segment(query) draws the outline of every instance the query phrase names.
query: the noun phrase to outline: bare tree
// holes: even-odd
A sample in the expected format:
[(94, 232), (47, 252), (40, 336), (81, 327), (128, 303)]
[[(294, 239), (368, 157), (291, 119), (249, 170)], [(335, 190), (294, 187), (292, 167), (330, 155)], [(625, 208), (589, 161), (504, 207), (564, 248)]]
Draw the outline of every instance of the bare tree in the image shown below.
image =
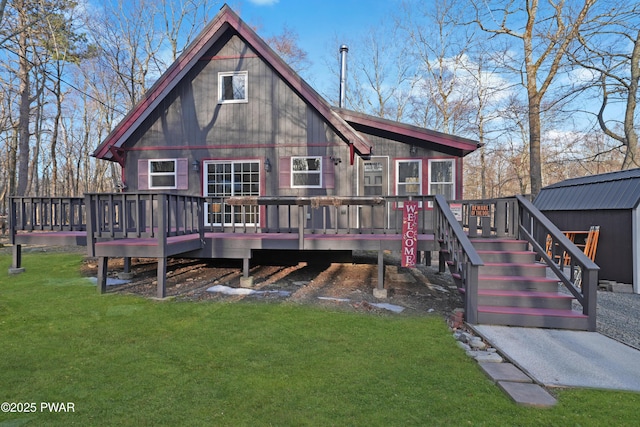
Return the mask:
[[(489, 2), (483, 1), (474, 1), (476, 15), (474, 20), (482, 30), (495, 35), (508, 37), (520, 44), (522, 68), (514, 70), (520, 74), (527, 93), (530, 160), (530, 175), (531, 193), (536, 195), (542, 187), (542, 172), (541, 143), (542, 135), (541, 116), (544, 98), (563, 64), (569, 47), (576, 39), (583, 24), (596, 0), (560, 0), (556, 1), (550, 0), (541, 8), (539, 0), (527, 0), (523, 7), (519, 7), (520, 3), (509, 0)], [(509, 58), (509, 62), (518, 62), (520, 58)]]
[(640, 167), (640, 148), (638, 144), (638, 125), (640, 118), (636, 109), (639, 95), (640, 61), (640, 4), (611, 0), (600, 3), (598, 14), (586, 24), (579, 37), (580, 46), (572, 52), (571, 57), (575, 64), (589, 71), (594, 78), (582, 83), (582, 88), (599, 88), (601, 104), (596, 114), (599, 126), (606, 135), (625, 147), (625, 154), (621, 169)]

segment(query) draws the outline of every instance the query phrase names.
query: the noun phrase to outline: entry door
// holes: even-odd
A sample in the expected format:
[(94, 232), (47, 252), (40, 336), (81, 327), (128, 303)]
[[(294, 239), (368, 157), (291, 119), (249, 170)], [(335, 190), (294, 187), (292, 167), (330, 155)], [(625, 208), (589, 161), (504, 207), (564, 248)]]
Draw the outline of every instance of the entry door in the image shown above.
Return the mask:
[[(371, 157), (371, 160), (363, 160), (360, 175), (360, 183), (359, 194), (362, 196), (385, 196), (389, 195), (389, 182), (388, 165), (389, 161), (388, 157)], [(373, 207), (364, 206), (360, 208), (361, 228), (385, 228), (385, 205)]]

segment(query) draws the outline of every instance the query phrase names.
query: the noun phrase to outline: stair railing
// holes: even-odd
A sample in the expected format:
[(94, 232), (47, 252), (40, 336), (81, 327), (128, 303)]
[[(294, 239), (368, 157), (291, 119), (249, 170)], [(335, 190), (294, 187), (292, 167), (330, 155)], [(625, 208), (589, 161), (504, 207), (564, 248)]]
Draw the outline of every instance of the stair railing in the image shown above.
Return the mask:
[(467, 322), (473, 324), (477, 323), (478, 301), (478, 277), (479, 267), (484, 264), (462, 227), (456, 218), (445, 198), (441, 195), (436, 195), (434, 206), (434, 231), (436, 240), (440, 243), (440, 268), (442, 272), (445, 260), (449, 263), (453, 274), (458, 276), (465, 294), (465, 318)]
[(599, 267), (585, 255), (583, 251), (572, 243), (562, 232), (527, 199), (522, 196), (516, 196), (519, 206), (520, 217), (519, 224), (519, 238), (527, 240), (543, 262), (553, 271), (563, 284), (582, 306), (583, 314), (588, 316), (588, 328), (591, 332), (596, 330), (596, 303)]

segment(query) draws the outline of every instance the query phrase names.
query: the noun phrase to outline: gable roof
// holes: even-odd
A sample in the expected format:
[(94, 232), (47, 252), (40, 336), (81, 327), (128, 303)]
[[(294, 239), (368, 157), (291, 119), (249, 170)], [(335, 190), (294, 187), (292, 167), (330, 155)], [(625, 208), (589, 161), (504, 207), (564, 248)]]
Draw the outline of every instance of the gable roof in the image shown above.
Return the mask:
[(325, 119), (341, 139), (350, 145), (352, 161), (355, 151), (365, 157), (373, 154), (373, 146), (362, 132), (448, 153), (461, 157), (475, 150), (480, 145), (475, 141), (458, 137), (342, 109), (335, 109), (307, 83), (266, 44), (226, 3), (216, 16), (146, 93), (138, 103), (120, 122), (91, 155), (101, 159), (121, 162), (122, 158), (121, 147), (143, 122), (175, 87), (214, 43), (228, 31), (232, 30), (254, 49), (259, 56), (277, 72), (290, 87), (294, 90)]
[(534, 201), (534, 205), (541, 211), (552, 211), (634, 209), (640, 204), (640, 168), (595, 175), (565, 180), (543, 188)]
[(424, 128), (343, 109), (334, 110), (353, 127), (358, 131), (385, 138), (391, 139), (424, 148), (443, 152), (460, 157), (462, 157), (474, 151), (481, 146), (477, 141), (431, 130)]
[(368, 140), (345, 122), (318, 93), (282, 60), (230, 7), (225, 4), (217, 15), (147, 92), (143, 98), (122, 120), (97, 148), (92, 155), (97, 158), (109, 160), (118, 160), (118, 150), (158, 105), (181, 80), (214, 43), (228, 30), (233, 30), (251, 46), (263, 60), (267, 62), (307, 102), (331, 125), (340, 137), (362, 155), (370, 155), (372, 148)]

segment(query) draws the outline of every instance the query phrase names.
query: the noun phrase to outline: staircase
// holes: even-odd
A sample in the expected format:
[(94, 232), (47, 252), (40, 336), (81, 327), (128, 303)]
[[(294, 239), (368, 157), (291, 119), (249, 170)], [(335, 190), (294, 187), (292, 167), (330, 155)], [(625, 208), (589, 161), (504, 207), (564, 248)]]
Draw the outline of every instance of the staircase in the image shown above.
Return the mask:
[[(478, 277), (477, 324), (485, 324), (582, 330), (588, 330), (588, 317), (581, 312), (572, 310), (573, 296), (559, 292), (559, 280), (546, 277), (547, 265), (535, 262), (535, 253), (527, 250), (527, 242), (508, 238), (475, 238), (470, 240), (484, 264), (479, 268)], [(458, 276), (454, 273), (454, 279), (460, 280)]]

